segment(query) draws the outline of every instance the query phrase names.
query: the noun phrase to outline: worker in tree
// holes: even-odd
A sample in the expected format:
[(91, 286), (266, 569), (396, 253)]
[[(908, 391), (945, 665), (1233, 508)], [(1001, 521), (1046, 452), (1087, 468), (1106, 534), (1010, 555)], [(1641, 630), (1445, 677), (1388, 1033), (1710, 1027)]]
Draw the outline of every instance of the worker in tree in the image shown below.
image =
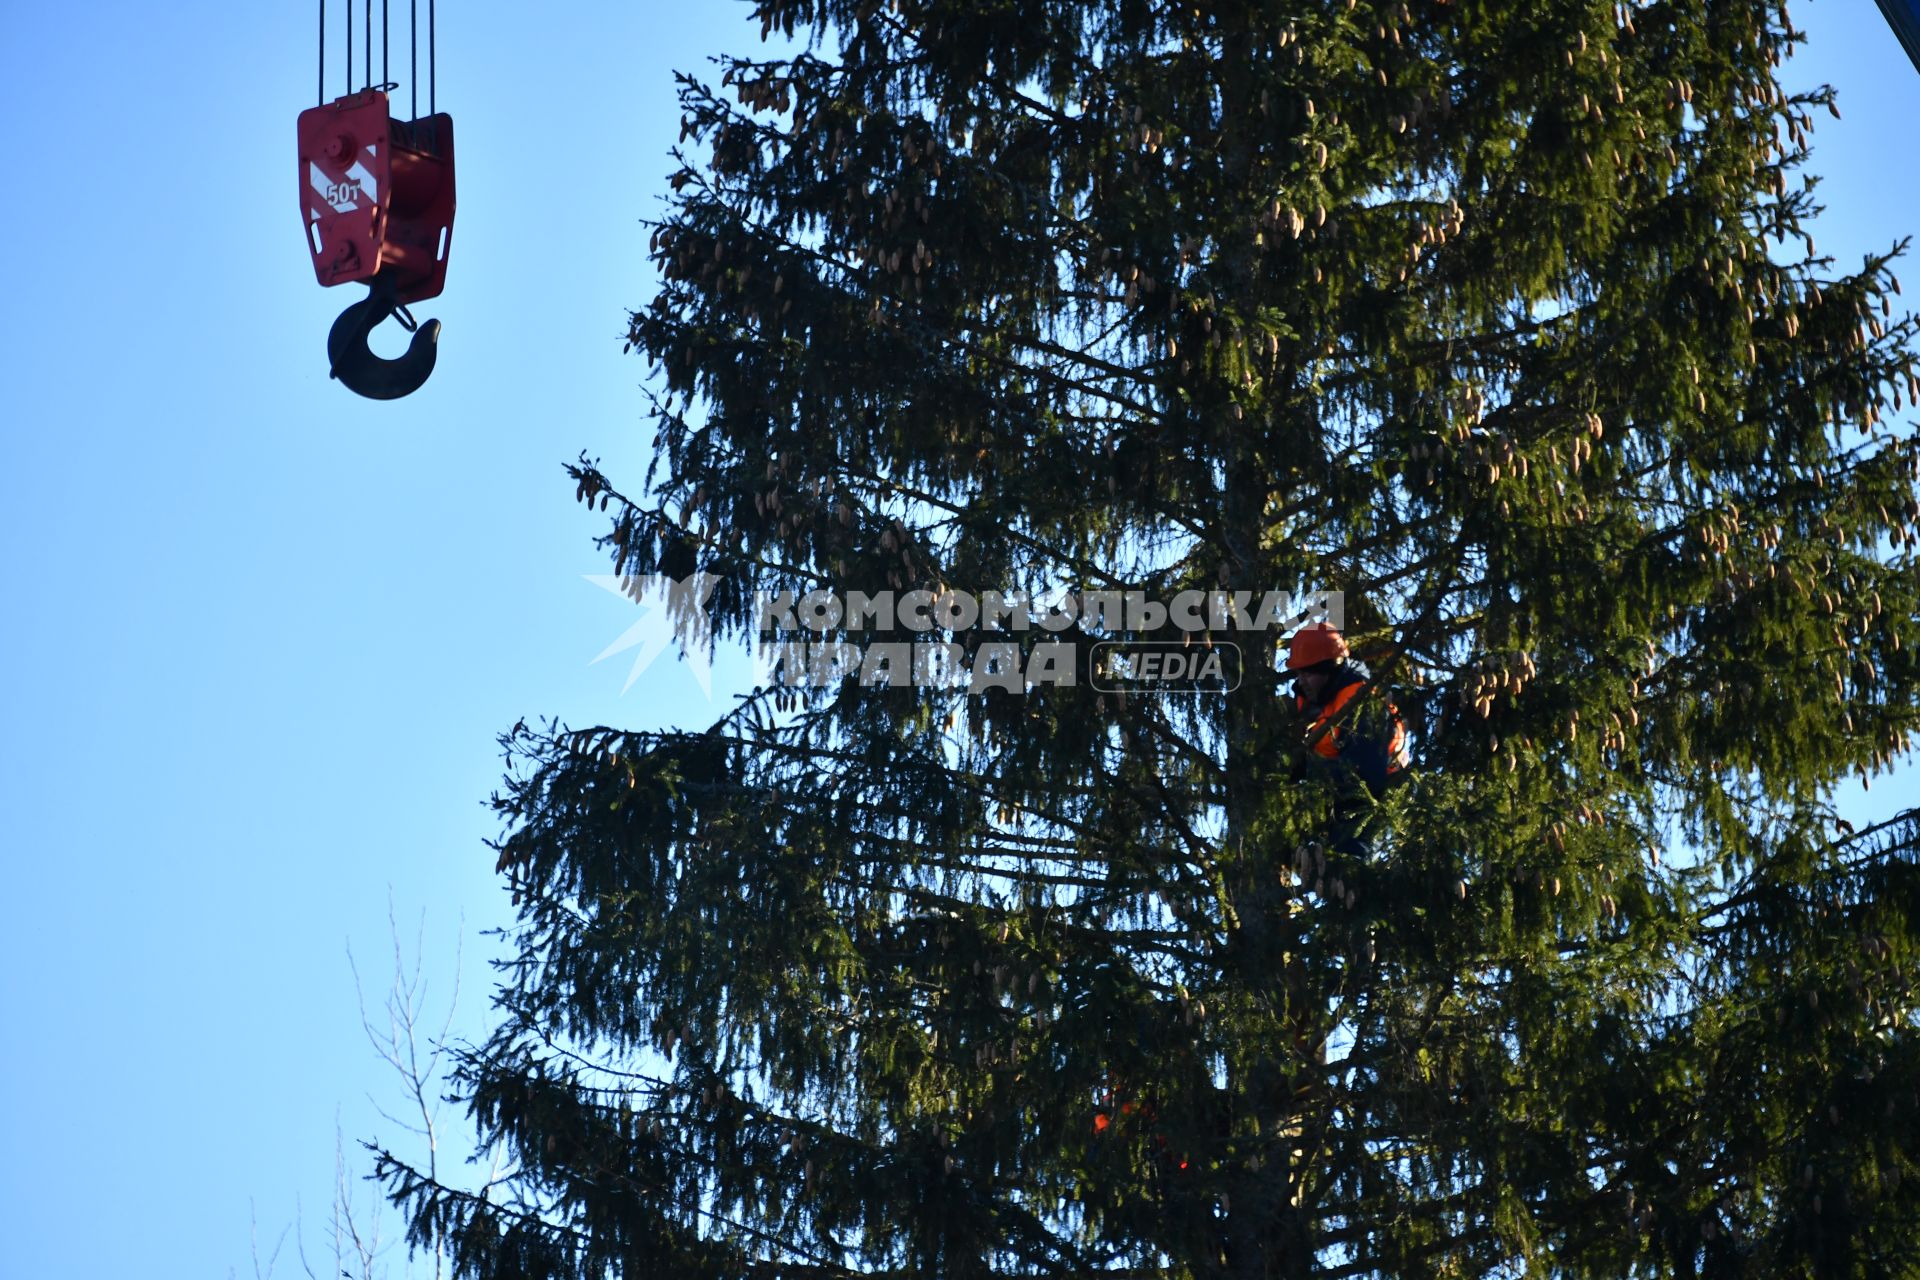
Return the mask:
[[(1350, 650), (1339, 629), (1324, 620), (1301, 628), (1290, 639), (1284, 666), (1292, 678), (1296, 710), (1302, 718), (1306, 754), (1294, 773), (1295, 783), (1324, 782), (1332, 788), (1332, 824), (1325, 834), (1325, 845), (1338, 857), (1324, 861), (1321, 871), (1348, 858), (1356, 865), (1339, 867), (1349, 877), (1371, 856), (1364, 836), (1379, 799), (1407, 775), (1409, 760), (1406, 730), (1395, 706), (1350, 662)], [(1321, 1017), (1326, 1001), (1310, 996), (1306, 969), (1298, 955), (1287, 963), (1287, 1004), (1294, 1056), (1290, 1079), (1296, 1098), (1323, 1085), (1328, 1049)], [(1311, 1143), (1297, 1121), (1285, 1134), (1303, 1144), (1290, 1150), (1294, 1162), (1313, 1160)], [(1327, 891), (1312, 872), (1307, 872), (1319, 892)], [(1296, 898), (1289, 909), (1301, 910)]]
[(1334, 825), (1328, 844), (1335, 849), (1362, 858), (1368, 855), (1362, 833), (1375, 804), (1389, 788), (1405, 778), (1409, 762), (1406, 730), (1397, 710), (1380, 689), (1370, 688), (1367, 675), (1349, 663), (1349, 650), (1340, 630), (1320, 621), (1298, 630), (1289, 643), (1286, 666), (1293, 679), (1296, 709), (1307, 723), (1304, 732), (1309, 755), (1296, 774), (1296, 782), (1325, 777), (1334, 789)]
[(1349, 649), (1340, 631), (1324, 620), (1299, 629), (1289, 642), (1286, 667), (1293, 679), (1296, 709), (1308, 720), (1306, 739), (1312, 754), (1340, 774), (1359, 779), (1376, 800), (1403, 777), (1409, 762), (1405, 728), (1396, 708), (1377, 691), (1367, 690), (1367, 676), (1349, 664)]

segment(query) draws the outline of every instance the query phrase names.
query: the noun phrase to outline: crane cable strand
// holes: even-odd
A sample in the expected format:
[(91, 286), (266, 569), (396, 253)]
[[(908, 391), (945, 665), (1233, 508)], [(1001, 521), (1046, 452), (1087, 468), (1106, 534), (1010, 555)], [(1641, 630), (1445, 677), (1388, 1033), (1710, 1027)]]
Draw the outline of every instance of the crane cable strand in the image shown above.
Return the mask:
[[(408, 41), (410, 102), (412, 115), (418, 118), (418, 0), (410, 0)], [(326, 16), (327, 0), (319, 0), (317, 8), (317, 105), (326, 104), (325, 74)], [(382, 86), (391, 85), (391, 0), (381, 0), (381, 46)], [(435, 113), (437, 96), (436, 20), (435, 0), (429, 0), (429, 114)], [(363, 89), (372, 89), (372, 0), (363, 0)], [(353, 93), (353, 58), (354, 52), (352, 0), (344, 0), (345, 89), (348, 96)]]

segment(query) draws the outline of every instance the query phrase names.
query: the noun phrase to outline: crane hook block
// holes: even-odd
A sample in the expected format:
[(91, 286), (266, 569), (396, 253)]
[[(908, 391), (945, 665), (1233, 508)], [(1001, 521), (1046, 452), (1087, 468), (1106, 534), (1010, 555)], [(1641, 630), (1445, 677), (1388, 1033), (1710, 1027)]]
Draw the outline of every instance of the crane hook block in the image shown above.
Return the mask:
[(405, 122), (391, 118), (387, 93), (371, 88), (301, 112), (297, 123), (303, 216), (318, 283), (326, 287), (361, 281), (373, 290), (368, 298), (347, 308), (334, 325), (328, 344), (334, 375), (350, 388), (373, 398), (394, 399), (419, 387), (433, 367), (439, 323), (428, 320), (417, 329), (408, 353), (395, 361), (375, 356), (366, 348), (366, 333), (399, 308), (440, 295), (444, 286), (455, 208), (453, 131), (450, 116), (441, 112)]

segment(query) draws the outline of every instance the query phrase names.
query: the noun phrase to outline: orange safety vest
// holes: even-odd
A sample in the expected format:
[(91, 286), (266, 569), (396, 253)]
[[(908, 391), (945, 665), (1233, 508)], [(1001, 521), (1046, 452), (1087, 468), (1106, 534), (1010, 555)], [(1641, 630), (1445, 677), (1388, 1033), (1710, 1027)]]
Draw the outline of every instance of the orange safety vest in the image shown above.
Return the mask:
[[(1386, 749), (1386, 771), (1390, 777), (1404, 769), (1409, 763), (1404, 724), (1395, 706), (1389, 701), (1386, 707), (1391, 727)], [(1310, 739), (1345, 709), (1347, 705), (1364, 685), (1364, 681), (1356, 681), (1338, 688), (1309, 727), (1307, 735)], [(1314, 752), (1324, 758), (1333, 759), (1338, 757), (1346, 739), (1341, 726), (1335, 725), (1326, 729), (1313, 743)], [(1296, 695), (1296, 709), (1304, 714), (1307, 707), (1305, 698)]]
[[(1120, 1119), (1133, 1116), (1140, 1123), (1151, 1126), (1157, 1121), (1157, 1109), (1150, 1101), (1137, 1103), (1129, 1100), (1118, 1100), (1118, 1091), (1110, 1085), (1102, 1090), (1098, 1105), (1105, 1109), (1095, 1111), (1093, 1126), (1095, 1134), (1104, 1134)], [(1185, 1156), (1174, 1158), (1165, 1136), (1153, 1131), (1151, 1137), (1156, 1148), (1167, 1161), (1177, 1164), (1179, 1171), (1189, 1168), (1189, 1159)]]

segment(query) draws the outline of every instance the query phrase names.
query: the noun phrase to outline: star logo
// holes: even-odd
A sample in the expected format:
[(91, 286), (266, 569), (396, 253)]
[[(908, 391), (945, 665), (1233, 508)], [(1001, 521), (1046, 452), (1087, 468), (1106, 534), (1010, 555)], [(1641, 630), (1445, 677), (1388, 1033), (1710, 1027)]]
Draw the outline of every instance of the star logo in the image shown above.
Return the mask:
[(591, 665), (628, 650), (638, 648), (621, 691), (623, 695), (674, 640), (679, 640), (686, 662), (703, 693), (711, 700), (711, 622), (704, 610), (720, 579), (702, 571), (677, 580), (661, 575), (582, 575), (596, 586), (640, 604), (643, 613), (625, 632), (593, 659)]

